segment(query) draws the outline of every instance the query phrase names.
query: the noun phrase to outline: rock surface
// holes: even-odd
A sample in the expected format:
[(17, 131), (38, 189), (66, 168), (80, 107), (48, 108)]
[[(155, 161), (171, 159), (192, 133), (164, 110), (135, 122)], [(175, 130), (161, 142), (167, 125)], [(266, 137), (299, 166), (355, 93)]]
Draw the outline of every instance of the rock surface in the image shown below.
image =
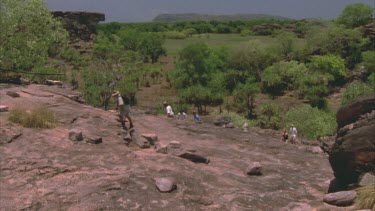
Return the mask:
[(203, 163), (208, 164), (210, 161), (207, 157), (193, 153), (189, 152), (184, 152), (177, 156), (188, 160), (189, 160), (195, 163)]
[[(338, 124), (342, 126), (338, 131), (335, 142), (331, 149), (329, 156), (329, 161), (336, 177), (335, 188), (330, 188), (330, 192), (341, 190), (345, 190), (346, 186), (349, 184), (358, 182), (358, 177), (363, 173), (375, 171), (375, 110), (375, 96), (366, 96), (358, 99), (345, 107), (341, 108), (337, 115)], [(352, 116), (347, 115), (352, 113)]]
[(323, 201), (331, 205), (340, 206), (348, 206), (352, 204), (353, 204), (354, 200), (356, 199), (357, 195), (355, 191), (341, 191), (339, 192), (326, 194), (323, 199)]
[(374, 174), (368, 173), (367, 173), (363, 175), (360, 180), (359, 184), (360, 186), (364, 186), (375, 185), (375, 178)]
[(228, 124), (232, 121), (230, 117), (228, 117), (222, 116), (224, 117), (220, 117), (216, 119), (213, 121), (214, 125), (219, 126), (224, 126)]
[(69, 133), (69, 139), (72, 141), (82, 141), (84, 139), (82, 131), (75, 130), (71, 130)]
[[(133, 112), (132, 117), (137, 133), (157, 133), (163, 146), (176, 139), (187, 149), (196, 149), (198, 154), (204, 155), (210, 158), (210, 164), (197, 164), (176, 156), (157, 153), (154, 148), (141, 149), (136, 146), (127, 146), (116, 118), (116, 114), (75, 102), (65, 96), (75, 92), (55, 86), (31, 85), (25, 87), (15, 86), (0, 89), (0, 97), (11, 108), (17, 104), (27, 103), (29, 107), (42, 104), (47, 106), (56, 116), (58, 123), (56, 128), (46, 130), (27, 128), (22, 128), (22, 135), (11, 142), (0, 146), (0, 210), (221, 210), (225, 211), (240, 210), (279, 210), (292, 202), (302, 202), (311, 205), (313, 209), (319, 206), (327, 206), (321, 201), (327, 189), (325, 181), (332, 178), (332, 171), (326, 158), (305, 152), (292, 145), (287, 145), (279, 142), (279, 135), (251, 128), (248, 133), (242, 133), (240, 128), (225, 130), (221, 127), (216, 127), (209, 123), (195, 124), (191, 121), (178, 122), (161, 116), (146, 115), (141, 112)], [(178, 188), (170, 194), (163, 194), (156, 190), (154, 181), (155, 177), (171, 177), (178, 181)], [(103, 138), (103, 142), (99, 145), (88, 144), (83, 141), (79, 142), (67, 141), (67, 136), (72, 129), (84, 130), (84, 136), (98, 136)], [(243, 173), (248, 164), (259, 160), (264, 167), (263, 172), (265, 176), (251, 178)], [(0, 129), (7, 123), (8, 113), (0, 113)], [(6, 91), (14, 91), (22, 94), (22, 98), (13, 98), (6, 95)], [(21, 89), (38, 95), (23, 94)], [(158, 133), (167, 129), (168, 133)]]
[(10, 96), (14, 98), (20, 97), (20, 94), (16, 92), (10, 91), (8, 91), (7, 90), (6, 95)]
[(248, 175), (255, 175), (257, 176), (262, 175), (262, 165), (258, 162), (254, 162), (248, 166), (245, 172)]
[(147, 140), (150, 144), (151, 145), (155, 145), (158, 140), (158, 136), (155, 134), (146, 133), (141, 135), (141, 136)]
[(4, 105), (0, 105), (0, 112), (5, 112), (9, 111), (9, 107)]

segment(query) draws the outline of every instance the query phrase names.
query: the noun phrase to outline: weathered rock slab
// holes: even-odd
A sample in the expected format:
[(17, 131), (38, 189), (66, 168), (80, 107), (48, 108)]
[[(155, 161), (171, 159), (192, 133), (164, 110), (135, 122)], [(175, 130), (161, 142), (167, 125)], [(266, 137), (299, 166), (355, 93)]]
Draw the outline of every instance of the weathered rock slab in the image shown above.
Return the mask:
[(356, 192), (354, 191), (341, 191), (339, 192), (326, 194), (322, 200), (328, 204), (338, 206), (348, 206), (352, 205), (357, 196)]
[(188, 160), (189, 160), (195, 163), (203, 163), (208, 164), (210, 162), (209, 158), (208, 158), (204, 156), (200, 155), (190, 152), (184, 152), (177, 156)]

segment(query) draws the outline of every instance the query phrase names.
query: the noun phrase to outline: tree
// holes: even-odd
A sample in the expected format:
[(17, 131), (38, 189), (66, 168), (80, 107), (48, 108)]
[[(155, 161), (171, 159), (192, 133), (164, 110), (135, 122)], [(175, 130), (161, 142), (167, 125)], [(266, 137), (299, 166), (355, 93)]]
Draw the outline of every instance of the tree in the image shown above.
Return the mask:
[(245, 102), (245, 105), (247, 109), (247, 117), (250, 118), (254, 117), (253, 112), (254, 107), (255, 95), (256, 94), (260, 92), (260, 88), (259, 83), (256, 82), (254, 77), (250, 77), (246, 80), (246, 84), (239, 84), (236, 88), (233, 93), (237, 101), (241, 102)]
[(365, 25), (371, 22), (372, 18), (372, 14), (374, 9), (370, 6), (362, 3), (356, 3), (358, 4), (353, 4), (347, 5), (337, 19), (336, 22), (343, 25), (347, 28), (354, 28), (356, 27)]
[(164, 39), (159, 34), (153, 33), (143, 33), (140, 39), (139, 46), (138, 45), (139, 50), (145, 57), (149, 57), (150, 58), (152, 63), (153, 63), (157, 62), (160, 56), (166, 55), (166, 51), (164, 47), (163, 48)]
[(272, 102), (264, 102), (260, 107), (260, 114), (261, 112), (259, 119), (260, 126), (263, 128), (267, 128), (278, 129), (280, 126), (281, 121), (281, 117), (282, 109), (276, 104)]
[(284, 32), (280, 32), (275, 38), (277, 47), (281, 54), (282, 55), (286, 58), (288, 57), (290, 53), (294, 50), (295, 43), (297, 39), (296, 35), (294, 33), (288, 32), (282, 31)]
[(318, 72), (309, 72), (303, 76), (299, 82), (299, 89), (304, 96), (304, 97), (307, 101), (308, 99), (310, 104), (314, 107), (318, 107), (319, 109), (326, 108), (326, 101), (324, 97), (328, 94), (328, 83), (333, 80), (333, 76), (329, 74), (325, 74)]
[(367, 51), (362, 53), (363, 61), (365, 67), (368, 74), (375, 73), (375, 51)]
[(332, 75), (333, 79), (332, 83), (333, 82), (336, 84), (342, 84), (347, 76), (347, 70), (345, 66), (344, 60), (337, 56), (333, 55), (326, 55), (322, 56), (318, 56), (313, 58), (312, 59), (308, 66), (309, 66), (309, 70), (313, 72), (319, 72), (323, 74), (328, 74)]
[(31, 0), (27, 1), (23, 0), (0, 0), (0, 69), (17, 70), (23, 70), (30, 71), (33, 67), (45, 64), (48, 57), (48, 51), (52, 46), (56, 47), (58, 45), (63, 44), (67, 37), (67, 33), (62, 27), (60, 22), (53, 18), (51, 14), (46, 7), (43, 0)]

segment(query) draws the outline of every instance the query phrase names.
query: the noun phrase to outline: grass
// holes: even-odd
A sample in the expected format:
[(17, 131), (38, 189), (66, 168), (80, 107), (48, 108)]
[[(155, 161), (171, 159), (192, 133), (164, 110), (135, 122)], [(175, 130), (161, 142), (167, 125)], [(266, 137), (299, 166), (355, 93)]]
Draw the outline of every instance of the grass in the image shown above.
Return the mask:
[(357, 190), (358, 195), (356, 201), (356, 205), (358, 209), (366, 209), (375, 210), (375, 185), (370, 185), (365, 187), (359, 188)]
[(257, 39), (264, 43), (269, 43), (274, 39), (269, 36), (250, 36), (244, 37), (239, 34), (202, 34), (200, 35), (195, 35), (189, 38), (181, 40), (171, 39), (167, 39), (164, 45), (166, 49), (169, 56), (177, 56), (180, 50), (188, 45), (199, 42), (203, 42), (207, 43), (210, 47), (219, 46), (227, 46), (230, 50), (234, 50), (239, 48), (249, 41), (249, 40), (253, 40)]
[(57, 122), (54, 116), (54, 115), (47, 107), (43, 106), (37, 106), (33, 108), (29, 111), (25, 108), (21, 106), (16, 106), (10, 111), (10, 115), (8, 120), (14, 123), (17, 123), (25, 127), (30, 128), (51, 128), (55, 127)]

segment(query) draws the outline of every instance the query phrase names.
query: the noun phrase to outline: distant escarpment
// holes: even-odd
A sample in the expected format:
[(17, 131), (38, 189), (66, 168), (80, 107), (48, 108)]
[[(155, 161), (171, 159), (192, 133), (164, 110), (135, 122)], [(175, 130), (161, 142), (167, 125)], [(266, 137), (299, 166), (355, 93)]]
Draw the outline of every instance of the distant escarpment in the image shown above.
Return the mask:
[(156, 22), (171, 22), (192, 21), (209, 21), (213, 20), (222, 21), (246, 20), (261, 19), (271, 19), (284, 20), (288, 20), (288, 18), (283, 17), (279, 16), (275, 16), (263, 14), (245, 14), (223, 15), (210, 15), (206, 14), (188, 13), (182, 13), (180, 14), (161, 14), (154, 18), (153, 21)]
[(72, 46), (79, 50), (84, 52), (88, 50), (92, 47), (94, 39), (96, 38), (96, 31), (98, 23), (105, 20), (105, 15), (101, 13), (89, 12), (69, 12), (55, 11), (51, 13), (55, 18), (59, 19), (62, 23), (64, 28), (68, 31), (70, 38), (70, 42)]

